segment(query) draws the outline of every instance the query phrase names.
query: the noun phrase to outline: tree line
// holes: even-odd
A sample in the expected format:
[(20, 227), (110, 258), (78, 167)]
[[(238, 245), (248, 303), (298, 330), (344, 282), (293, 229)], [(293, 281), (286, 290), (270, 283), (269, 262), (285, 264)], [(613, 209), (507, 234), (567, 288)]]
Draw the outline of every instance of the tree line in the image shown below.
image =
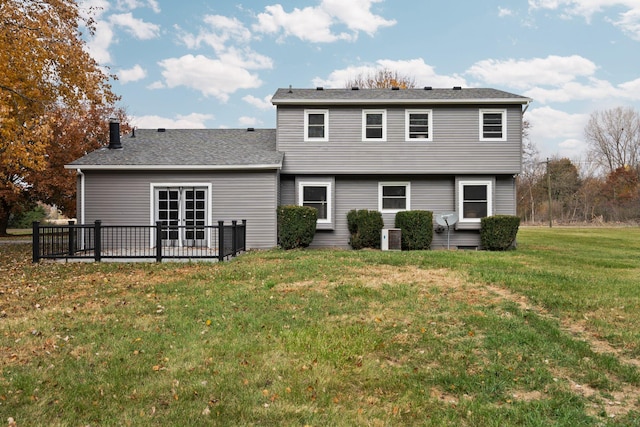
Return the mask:
[(608, 223), (613, 222), (640, 223), (640, 113), (629, 107), (618, 107), (592, 113), (584, 131), (585, 140), (588, 144), (588, 151), (585, 162), (557, 157), (541, 160), (537, 149), (529, 136), (529, 124), (525, 121), (523, 128), (523, 171), (518, 178), (517, 191), (518, 195), (517, 212), (525, 223), (545, 223), (551, 221), (561, 223), (585, 222), (590, 223)]

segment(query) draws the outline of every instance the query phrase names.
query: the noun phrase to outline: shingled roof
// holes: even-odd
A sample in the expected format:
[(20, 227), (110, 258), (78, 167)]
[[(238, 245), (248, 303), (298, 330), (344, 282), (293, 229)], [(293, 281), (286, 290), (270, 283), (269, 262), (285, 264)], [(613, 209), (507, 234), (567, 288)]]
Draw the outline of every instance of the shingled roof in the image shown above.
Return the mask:
[(283, 153), (276, 151), (276, 134), (274, 129), (136, 129), (135, 137), (125, 136), (121, 138), (123, 149), (100, 148), (65, 166), (69, 169), (229, 169), (274, 169), (282, 167)]
[(272, 99), (272, 103), (276, 105), (292, 105), (303, 104), (307, 105), (330, 104), (377, 104), (386, 103), (390, 104), (425, 103), (477, 103), (500, 104), (528, 104), (532, 100), (526, 97), (490, 88), (450, 88), (446, 89), (426, 87), (418, 89), (394, 89), (390, 88), (382, 89), (361, 89), (357, 88), (327, 89), (322, 88), (310, 89), (278, 89)]

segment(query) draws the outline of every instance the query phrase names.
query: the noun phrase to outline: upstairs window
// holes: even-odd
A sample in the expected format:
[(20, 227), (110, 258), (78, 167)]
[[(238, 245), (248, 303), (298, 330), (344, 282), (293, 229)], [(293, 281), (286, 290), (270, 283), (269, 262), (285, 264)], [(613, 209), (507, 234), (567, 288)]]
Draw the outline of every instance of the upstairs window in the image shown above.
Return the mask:
[(432, 141), (432, 114), (431, 110), (406, 110), (405, 119), (405, 139), (409, 141), (417, 139), (428, 141)]
[(385, 213), (394, 213), (410, 209), (410, 183), (406, 182), (381, 182), (379, 185), (379, 211)]
[(386, 110), (363, 110), (363, 141), (386, 141)]
[(328, 141), (328, 110), (305, 110), (305, 130), (304, 141)]
[(506, 110), (480, 110), (480, 141), (506, 141)]
[(461, 222), (480, 222), (481, 218), (492, 215), (492, 186), (490, 181), (460, 181), (458, 190), (459, 192), (459, 213)]
[(299, 182), (299, 205), (311, 207), (316, 209), (318, 213), (317, 222), (319, 224), (327, 224), (331, 223), (331, 184), (327, 182)]

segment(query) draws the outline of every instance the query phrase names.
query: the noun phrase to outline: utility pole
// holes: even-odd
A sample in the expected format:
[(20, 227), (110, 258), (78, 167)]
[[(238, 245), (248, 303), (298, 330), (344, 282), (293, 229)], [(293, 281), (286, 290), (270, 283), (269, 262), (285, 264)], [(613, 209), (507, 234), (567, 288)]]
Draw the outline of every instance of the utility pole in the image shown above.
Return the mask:
[(549, 227), (552, 228), (552, 199), (551, 186), (550, 165), (550, 159), (548, 158), (547, 157), (546, 164), (547, 179), (548, 193), (549, 206), (548, 210), (549, 222)]

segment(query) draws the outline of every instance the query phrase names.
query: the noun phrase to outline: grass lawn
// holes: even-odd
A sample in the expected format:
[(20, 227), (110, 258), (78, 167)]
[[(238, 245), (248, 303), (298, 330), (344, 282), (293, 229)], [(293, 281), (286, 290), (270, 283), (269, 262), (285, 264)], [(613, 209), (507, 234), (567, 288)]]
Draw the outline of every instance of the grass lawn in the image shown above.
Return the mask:
[(13, 417), (18, 426), (199, 425), (396, 426), (400, 425), (469, 426), (567, 426), (640, 425), (640, 228), (522, 228), (517, 251), (501, 252), (442, 251), (402, 252), (318, 250), (284, 252), (277, 250), (248, 253), (228, 263), (160, 264), (30, 264), (30, 245), (0, 244), (0, 424)]

